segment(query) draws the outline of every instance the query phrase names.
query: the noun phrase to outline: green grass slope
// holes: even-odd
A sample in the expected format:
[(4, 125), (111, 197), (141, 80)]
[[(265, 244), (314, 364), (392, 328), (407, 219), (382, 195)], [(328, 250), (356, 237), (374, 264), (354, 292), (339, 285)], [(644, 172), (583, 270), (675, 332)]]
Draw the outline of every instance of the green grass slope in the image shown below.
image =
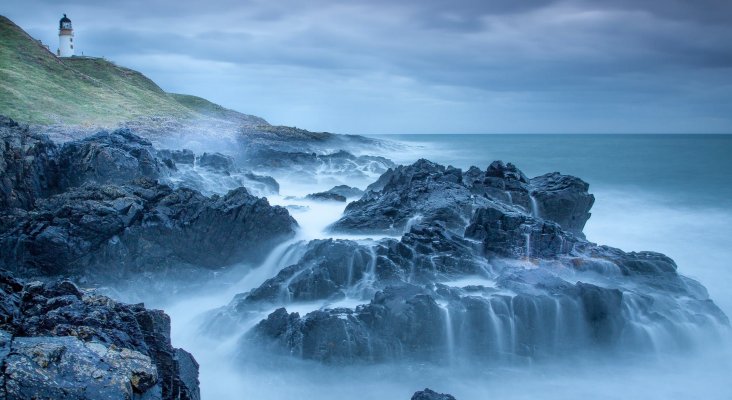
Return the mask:
[(151, 80), (139, 72), (116, 65), (104, 59), (85, 57), (57, 58), (20, 28), (4, 16), (0, 16), (0, 115), (5, 115), (24, 123), (43, 125), (59, 124), (70, 125), (109, 126), (128, 121), (153, 117), (165, 117), (185, 120), (205, 117), (223, 119), (231, 122), (266, 123), (264, 120), (236, 112), (194, 96), (166, 93)]

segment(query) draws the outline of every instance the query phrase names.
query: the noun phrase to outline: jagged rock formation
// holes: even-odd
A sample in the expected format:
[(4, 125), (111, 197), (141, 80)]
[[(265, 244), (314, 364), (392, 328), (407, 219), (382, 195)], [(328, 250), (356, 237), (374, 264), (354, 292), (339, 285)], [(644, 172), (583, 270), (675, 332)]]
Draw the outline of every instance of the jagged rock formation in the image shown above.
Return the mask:
[(88, 183), (120, 185), (136, 179), (145, 178), (162, 181), (175, 187), (187, 187), (208, 194), (224, 194), (229, 191), (243, 186), (259, 196), (279, 193), (279, 184), (271, 177), (236, 168), (233, 158), (219, 153), (205, 153), (197, 157), (189, 150), (156, 150), (151, 142), (134, 134), (128, 129), (98, 132), (81, 140), (68, 142), (60, 146), (49, 140), (46, 136), (33, 133), (8, 118), (0, 117), (0, 147), (3, 153), (3, 160), (0, 164), (2, 175), (0, 182), (0, 210), (11, 208), (33, 209), (36, 200)]
[(393, 162), (383, 157), (367, 155), (358, 156), (354, 154), (367, 150), (377, 150), (388, 145), (384, 141), (353, 135), (342, 135), (325, 132), (313, 132), (292, 127), (261, 125), (254, 127), (243, 127), (237, 140), (239, 144), (237, 158), (242, 166), (258, 173), (273, 174), (279, 177), (286, 177), (300, 181), (315, 181), (319, 178), (330, 176), (342, 179), (368, 181), (383, 173), (388, 169), (395, 166)]
[(11, 208), (20, 208), (27, 209), (31, 208), (37, 199), (46, 197), (56, 192), (58, 178), (57, 157), (58, 147), (46, 137), (29, 132), (27, 127), (20, 126), (12, 120), (6, 117), (0, 116), (0, 151), (2, 155), (0, 162), (0, 210)]
[(234, 160), (232, 157), (216, 152), (214, 153), (204, 153), (196, 158), (196, 162), (199, 166), (211, 169), (217, 171), (226, 173), (230, 173), (234, 168)]
[(580, 235), (590, 215), (589, 211), (594, 202), (594, 197), (587, 193), (589, 185), (577, 177), (562, 175), (557, 172), (553, 172), (531, 179), (529, 186), (537, 208), (534, 214), (544, 219), (556, 222), (564, 229), (576, 235)]
[[(473, 167), (466, 172), (421, 160), (414, 164), (386, 172), (358, 202), (351, 203), (336, 227), (359, 231), (362, 226), (387, 230), (402, 226), (407, 231), (400, 240), (384, 239), (370, 243), (339, 240), (319, 240), (307, 244), (302, 257), (257, 288), (241, 294), (209, 320), (210, 327), (269, 314), (242, 339), (272, 351), (330, 363), (416, 359), (443, 363), (458, 360), (514, 360), (572, 353), (587, 349), (626, 350), (689, 346), (700, 332), (714, 333), (727, 328), (729, 322), (699, 283), (678, 274), (673, 260), (653, 252), (630, 253), (586, 241), (581, 234), (593, 198), (579, 179), (551, 174), (530, 181), (512, 164), (494, 163), (485, 172)], [(310, 304), (317, 300), (323, 305), (303, 315), (282, 308), (294, 303)], [(533, 195), (544, 210), (531, 206)], [(422, 214), (419, 220), (412, 219), (417, 211)]]
[(255, 195), (262, 196), (279, 193), (279, 184), (273, 177), (255, 174), (250, 171), (238, 168), (233, 157), (219, 153), (204, 153), (196, 157), (192, 150), (183, 149), (181, 150), (161, 150), (156, 153), (172, 171), (163, 181), (177, 187), (186, 187), (197, 190), (206, 194), (221, 194), (239, 187), (245, 187)]
[[(495, 207), (498, 202), (536, 216), (542, 211), (542, 218), (560, 224), (565, 230), (582, 237), (581, 231), (590, 215), (589, 211), (595, 198), (587, 192), (589, 186), (578, 178), (565, 176), (555, 173), (530, 180), (513, 165), (495, 161), (483, 172), (474, 166), (464, 173), (460, 169), (442, 166), (426, 160), (420, 160), (413, 164), (389, 170), (367, 189), (367, 193), (360, 199), (348, 205), (342, 218), (331, 226), (331, 230), (341, 232), (366, 232), (396, 234), (404, 232), (410, 223), (440, 221), (449, 229), (457, 231), (464, 229), (476, 209), (483, 207)], [(532, 198), (538, 201), (539, 207), (533, 205)]]
[(154, 148), (150, 142), (135, 135), (127, 129), (121, 129), (113, 132), (103, 131), (78, 141), (68, 142), (61, 148), (58, 162), (61, 173), (60, 190), (80, 186), (86, 183), (107, 184), (122, 184), (139, 178), (159, 179), (167, 173), (167, 166), (156, 157)]
[(283, 208), (270, 206), (266, 199), (252, 196), (243, 188), (236, 189), (223, 196), (206, 197), (195, 191), (183, 188), (175, 189), (147, 180), (140, 180), (122, 185), (87, 185), (39, 201), (34, 211), (19, 211), (4, 216), (0, 235), (1, 263), (3, 267), (20, 273), (42, 276), (81, 274), (89, 279), (93, 277), (111, 279), (145, 271), (173, 271), (177, 268), (194, 267), (216, 268), (238, 262), (258, 260), (280, 241), (293, 234), (296, 223)]
[(372, 185), (360, 200), (350, 203), (346, 208), (343, 217), (331, 226), (332, 231), (350, 232), (401, 234), (412, 219), (427, 223), (438, 221), (442, 222), (450, 229), (459, 229), (465, 226), (465, 221), (472, 213), (476, 205), (481, 205), (489, 201), (482, 197), (476, 197), (462, 182), (462, 170), (443, 166), (424, 160), (420, 160), (411, 166), (401, 166), (384, 174), (388, 178), (377, 181), (376, 185), (384, 185), (378, 192), (374, 190), (376, 186)]
[(451, 395), (438, 393), (426, 387), (423, 391), (419, 391), (415, 392), (411, 399), (412, 400), (457, 400)]
[(0, 390), (0, 397), (11, 399), (43, 398), (86, 399), (114, 398), (127, 399), (196, 400), (200, 399), (197, 376), (198, 365), (191, 355), (183, 350), (172, 348), (170, 341), (170, 320), (162, 311), (145, 309), (143, 305), (129, 305), (118, 303), (106, 297), (83, 291), (68, 281), (58, 281), (47, 283), (20, 281), (0, 270), (0, 361), (3, 365)]
[(173, 167), (177, 164), (182, 164), (193, 165), (195, 161), (195, 155), (192, 150), (186, 149), (178, 149), (174, 150), (168, 149), (163, 149), (161, 150), (157, 150), (157, 155), (168, 165)]

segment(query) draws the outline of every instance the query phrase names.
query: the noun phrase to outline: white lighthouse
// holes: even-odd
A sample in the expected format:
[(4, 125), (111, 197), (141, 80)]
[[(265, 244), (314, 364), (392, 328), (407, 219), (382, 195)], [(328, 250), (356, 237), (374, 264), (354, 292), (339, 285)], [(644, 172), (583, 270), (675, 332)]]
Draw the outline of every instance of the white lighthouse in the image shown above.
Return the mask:
[(74, 55), (73, 30), (71, 20), (64, 13), (63, 18), (59, 21), (59, 47), (56, 54), (60, 57), (70, 57)]

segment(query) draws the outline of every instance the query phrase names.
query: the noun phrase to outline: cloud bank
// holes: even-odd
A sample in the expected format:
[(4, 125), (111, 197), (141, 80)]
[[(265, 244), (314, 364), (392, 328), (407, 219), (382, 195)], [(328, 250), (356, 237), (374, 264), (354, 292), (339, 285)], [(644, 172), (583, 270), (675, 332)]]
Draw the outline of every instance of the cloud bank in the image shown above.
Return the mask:
[(435, 0), (267, 1), (212, 0), (205, 2), (138, 0), (120, 2), (78, 1), (9, 1), (1, 11), (36, 37), (55, 46), (57, 19), (66, 12), (75, 24), (77, 49), (143, 71), (167, 91), (196, 94), (239, 111), (259, 115), (274, 123), (345, 133), (472, 133), (555, 132), (560, 133), (635, 132), (732, 132), (732, 8), (728, 0), (613, 0), (439, 1)]

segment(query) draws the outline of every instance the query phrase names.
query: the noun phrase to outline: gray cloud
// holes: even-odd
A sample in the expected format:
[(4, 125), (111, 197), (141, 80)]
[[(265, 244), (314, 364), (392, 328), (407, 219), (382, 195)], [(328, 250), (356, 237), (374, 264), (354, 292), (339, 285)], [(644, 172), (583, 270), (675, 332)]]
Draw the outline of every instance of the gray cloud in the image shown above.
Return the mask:
[(428, 0), (314, 1), (215, 0), (204, 3), (135, 0), (105, 4), (97, 1), (12, 1), (2, 11), (35, 36), (53, 44), (57, 17), (67, 11), (76, 25), (78, 46), (88, 55), (101, 55), (144, 71), (168, 90), (203, 95), (240, 111), (258, 113), (274, 122), (326, 130), (358, 133), (401, 132), (564, 132), (669, 131), (732, 132), (732, 10), (732, 3), (725, 0), (613, 0), (445, 1)]

